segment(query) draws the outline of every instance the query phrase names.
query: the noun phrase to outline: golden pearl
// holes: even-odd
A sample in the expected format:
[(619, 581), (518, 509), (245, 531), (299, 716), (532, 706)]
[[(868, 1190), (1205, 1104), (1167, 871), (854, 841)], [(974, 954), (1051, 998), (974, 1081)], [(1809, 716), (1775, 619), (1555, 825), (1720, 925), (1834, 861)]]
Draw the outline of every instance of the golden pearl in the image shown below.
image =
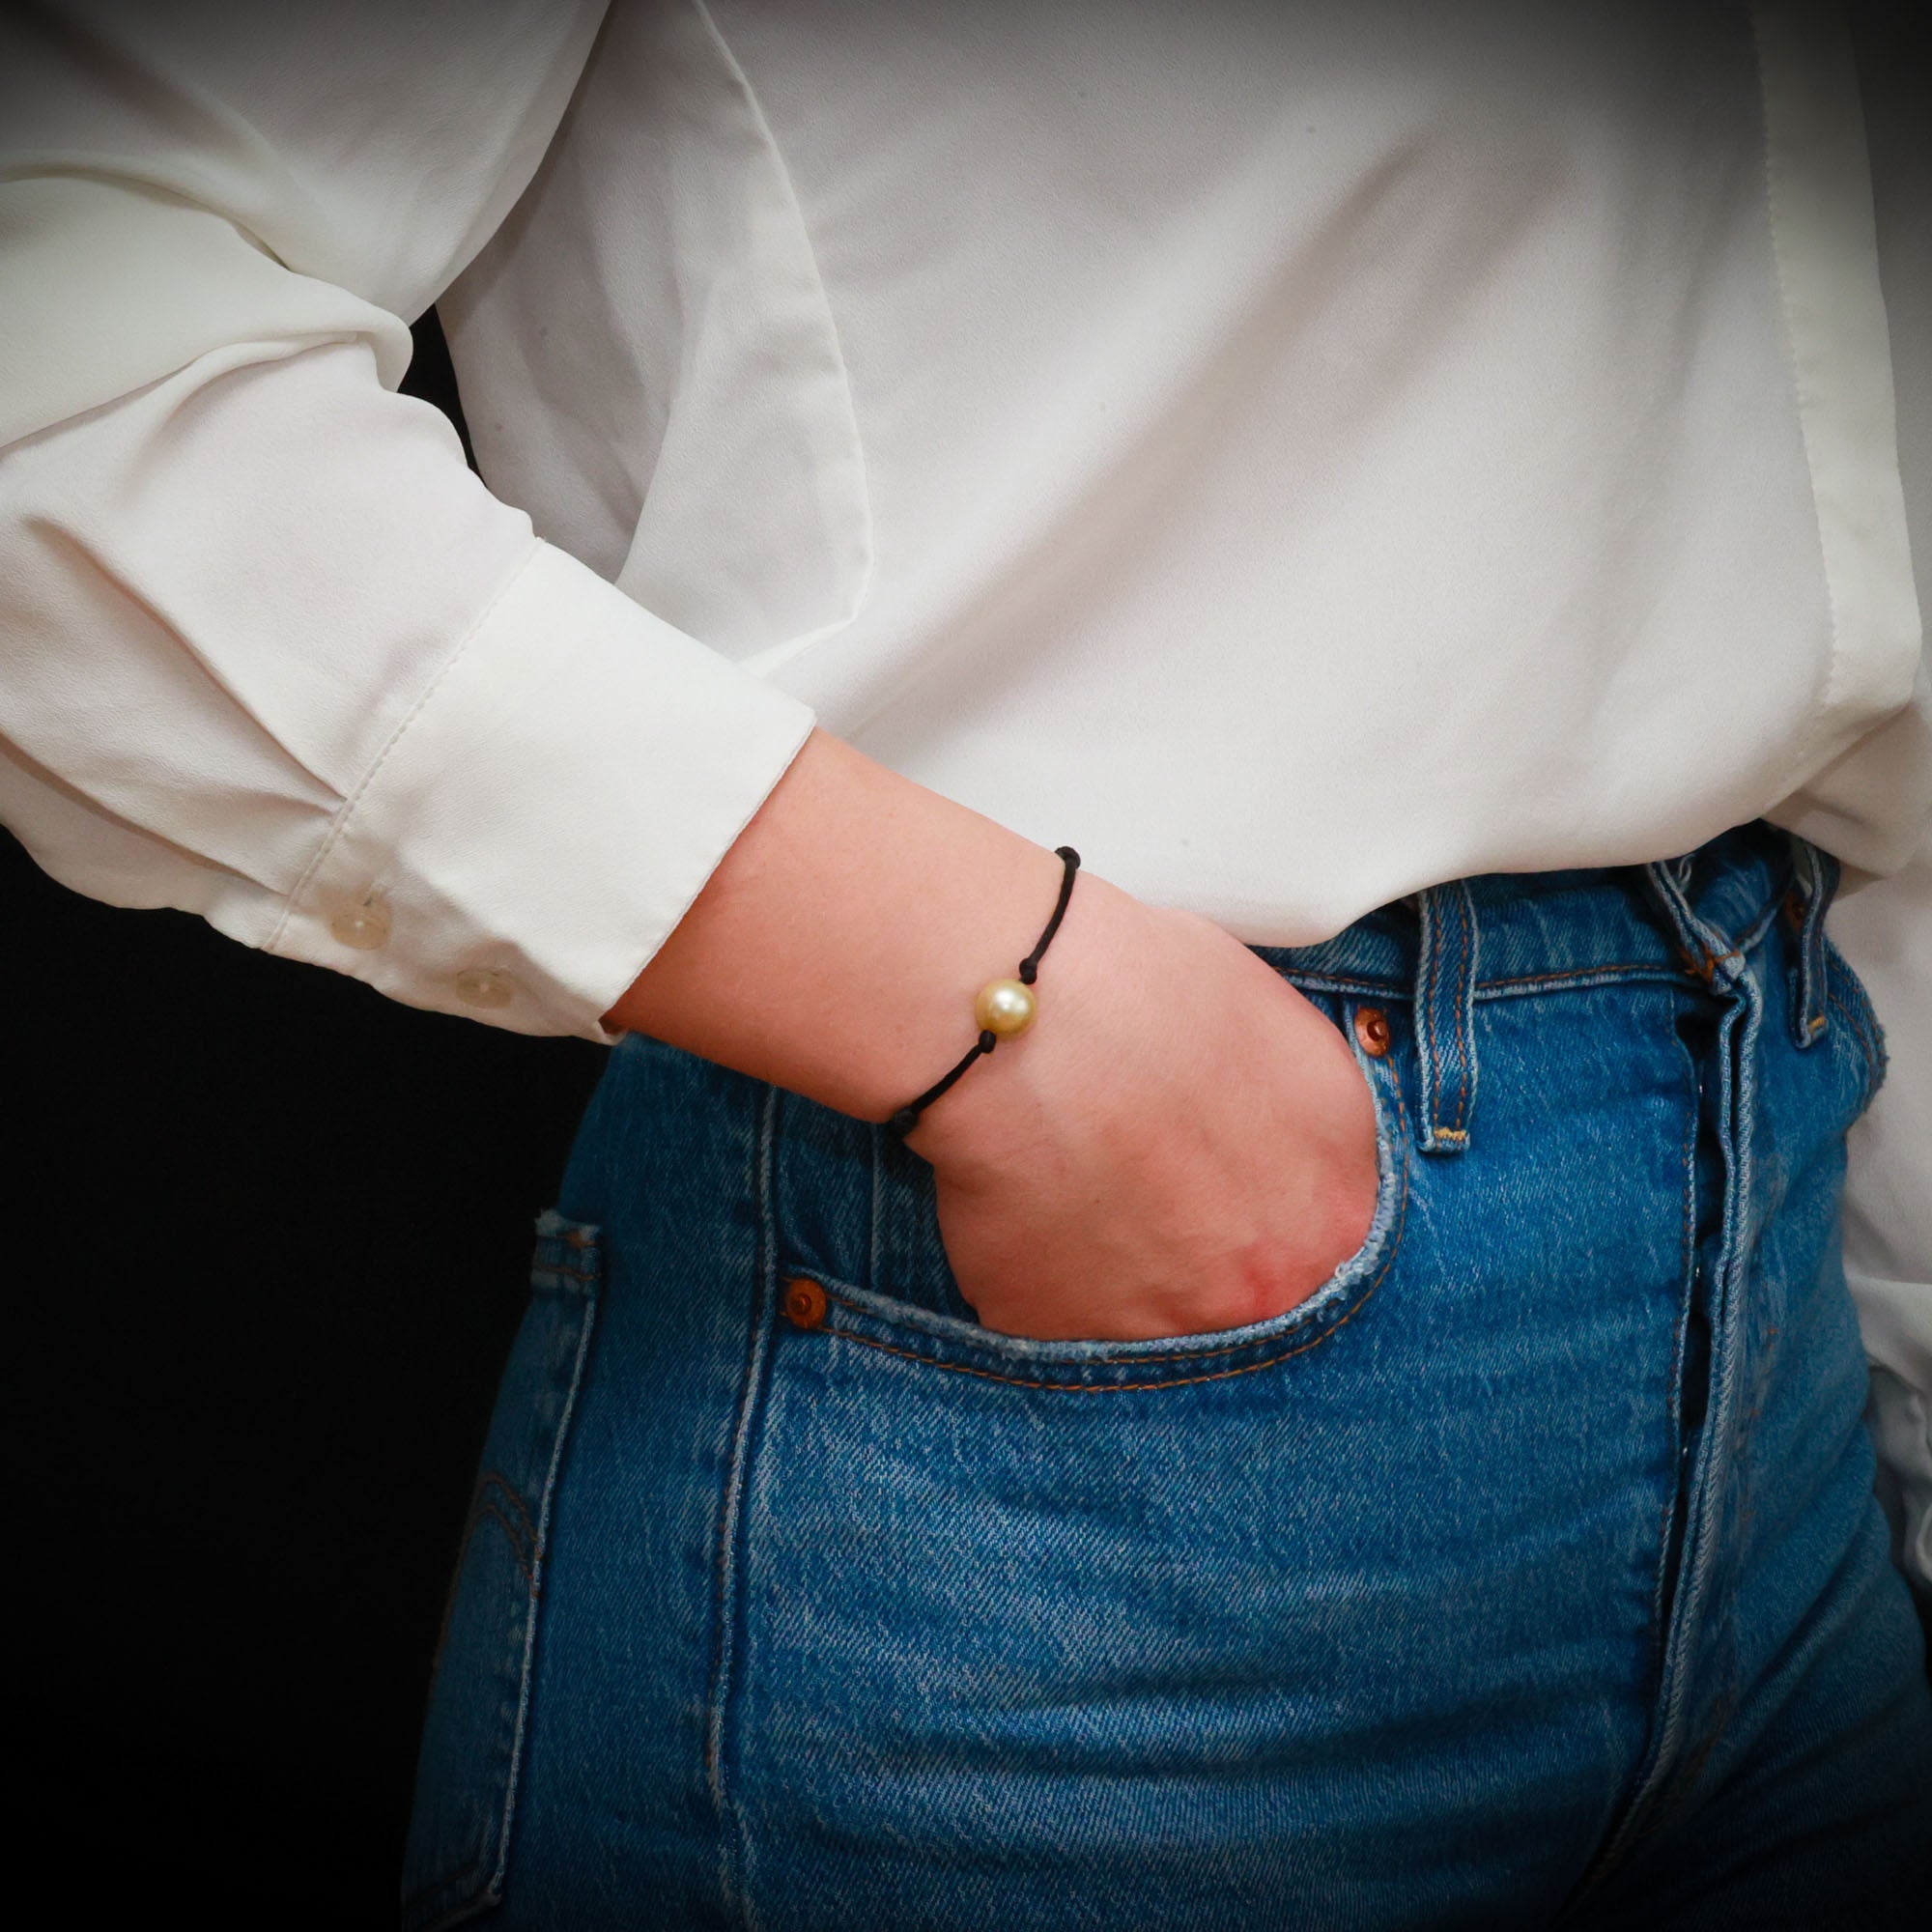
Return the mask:
[(989, 982), (980, 990), (975, 1003), (975, 1018), (979, 1027), (1002, 1037), (1015, 1036), (1025, 1031), (1037, 1016), (1037, 1000), (1034, 990), (1018, 980), (1001, 979)]

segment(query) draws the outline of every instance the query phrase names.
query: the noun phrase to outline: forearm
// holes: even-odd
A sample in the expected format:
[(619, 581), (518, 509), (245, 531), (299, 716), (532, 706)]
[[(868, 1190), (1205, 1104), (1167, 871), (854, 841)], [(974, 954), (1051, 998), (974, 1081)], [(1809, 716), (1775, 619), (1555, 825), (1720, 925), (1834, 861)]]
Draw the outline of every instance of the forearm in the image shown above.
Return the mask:
[[(825, 731), (815, 729), (676, 927), (606, 1020), (610, 1026), (638, 1031), (851, 1115), (882, 1122), (944, 1074), (974, 1044), (973, 997), (988, 979), (1011, 976), (1053, 914), (1064, 864), (1052, 851), (886, 768)], [(967, 1090), (996, 1066), (1009, 1073), (1053, 1023), (1057, 986), (1098, 930), (1100, 912), (1127, 895), (1083, 873), (1040, 974), (1040, 1020), (1009, 1040), (937, 1103), (933, 1113), (967, 1101)], [(909, 1144), (923, 1146), (924, 1121)]]

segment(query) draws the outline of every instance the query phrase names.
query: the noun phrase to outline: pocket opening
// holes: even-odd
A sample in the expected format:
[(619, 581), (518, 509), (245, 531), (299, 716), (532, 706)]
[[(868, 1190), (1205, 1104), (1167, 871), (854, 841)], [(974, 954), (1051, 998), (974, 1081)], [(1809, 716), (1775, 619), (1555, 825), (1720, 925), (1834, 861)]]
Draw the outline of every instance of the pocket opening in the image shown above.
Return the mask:
[(824, 1313), (812, 1332), (858, 1343), (909, 1358), (1031, 1387), (1126, 1388), (1203, 1379), (1205, 1368), (1238, 1374), (1237, 1361), (1257, 1368), (1321, 1341), (1344, 1323), (1384, 1278), (1401, 1245), (1409, 1182), (1407, 1132), (1398, 1073), (1391, 1058), (1370, 1062), (1350, 1034), (1351, 1049), (1370, 1094), (1376, 1120), (1378, 1180), (1376, 1208), (1362, 1243), (1312, 1293), (1287, 1312), (1239, 1327), (1137, 1340), (1047, 1340), (1011, 1336), (839, 1278), (816, 1266), (781, 1267), (785, 1275), (817, 1283), (824, 1293)]

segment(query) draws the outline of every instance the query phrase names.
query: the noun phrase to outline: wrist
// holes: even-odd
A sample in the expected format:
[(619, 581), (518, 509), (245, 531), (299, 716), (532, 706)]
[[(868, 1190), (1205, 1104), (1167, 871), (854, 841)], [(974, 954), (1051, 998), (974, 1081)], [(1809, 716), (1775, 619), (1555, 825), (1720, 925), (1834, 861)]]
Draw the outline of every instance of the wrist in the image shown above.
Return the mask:
[[(1024, 837), (882, 766), (832, 736), (815, 730), (679, 923), (607, 1018), (613, 1027), (630, 1028), (860, 1119), (883, 1122), (931, 1086), (974, 1042), (973, 997), (988, 980), (1012, 974), (1050, 918), (1065, 872), (1061, 859)], [(948, 1103), (985, 1070), (975, 1066), (935, 1106)], [(1053, 973), (1062, 937), (1057, 933), (1039, 971)]]
[(1048, 1139), (1048, 1118), (1081, 1106), (1094, 1085), (1107, 1039), (1120, 1037), (1124, 1009), (1145, 998), (1141, 965), (1169, 917), (1084, 868), (1078, 869), (1065, 914), (1039, 967), (1034, 987), (1038, 1014), (1025, 1033), (1002, 1038), (993, 1051), (974, 1061), (957, 1083), (925, 1108), (903, 1143), (923, 1158), (961, 1179), (1009, 1164)]

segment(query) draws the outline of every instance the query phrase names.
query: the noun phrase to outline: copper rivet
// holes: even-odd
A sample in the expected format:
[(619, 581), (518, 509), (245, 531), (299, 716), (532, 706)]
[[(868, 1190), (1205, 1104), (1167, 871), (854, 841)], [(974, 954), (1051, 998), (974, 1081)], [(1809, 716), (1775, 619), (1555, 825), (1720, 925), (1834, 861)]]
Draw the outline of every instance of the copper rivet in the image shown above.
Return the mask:
[(827, 1310), (827, 1297), (823, 1287), (815, 1281), (805, 1277), (796, 1277), (787, 1282), (783, 1302), (785, 1316), (800, 1329), (815, 1329), (823, 1323)]
[(1363, 1050), (1372, 1057), (1380, 1058), (1387, 1053), (1390, 1042), (1390, 1031), (1386, 1016), (1381, 1009), (1365, 1006), (1356, 1012), (1354, 1024), (1357, 1038)]
[(1803, 927), (1804, 908), (1803, 902), (1798, 894), (1794, 891), (1786, 895), (1783, 901), (1782, 909), (1786, 922), (1794, 931), (1801, 931)]

